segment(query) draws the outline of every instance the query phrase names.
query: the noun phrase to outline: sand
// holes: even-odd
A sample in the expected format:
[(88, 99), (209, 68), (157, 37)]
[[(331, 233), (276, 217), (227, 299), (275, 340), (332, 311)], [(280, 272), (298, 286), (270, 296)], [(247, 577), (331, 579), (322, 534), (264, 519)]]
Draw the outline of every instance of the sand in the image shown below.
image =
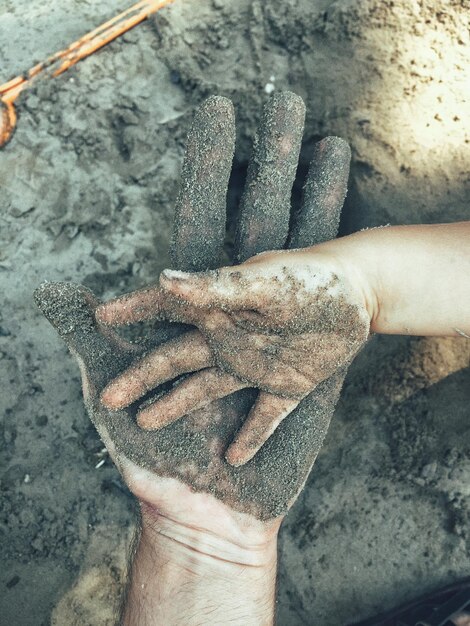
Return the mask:
[[(3, 295), (0, 325), (1, 369), (7, 383), (2, 390), (1, 519), (2, 536), (1, 619), (22, 626), (50, 623), (59, 624), (107, 624), (123, 570), (123, 555), (133, 518), (131, 501), (84, 410), (77, 366), (32, 301), (31, 293), (44, 280), (83, 283), (101, 299), (121, 294), (152, 282), (170, 262), (167, 253), (186, 136), (195, 106), (212, 93), (233, 99), (237, 118), (237, 145), (229, 195), (229, 225), (232, 230), (254, 132), (272, 75), (276, 90), (289, 89), (305, 98), (307, 113), (294, 199), (297, 206), (315, 141), (328, 135), (346, 138), (352, 148), (352, 164), (340, 233), (378, 225), (468, 219), (468, 134), (465, 129), (467, 10), (460, 2), (384, 3), (377, 0), (280, 2), (189, 0), (181, 2), (63, 77), (24, 96), (19, 107), (20, 121), (15, 138), (0, 156), (0, 277)], [(467, 575), (469, 564), (468, 346), (464, 340), (374, 337), (351, 367), (324, 445), (304, 490), (281, 530), (278, 624), (340, 626)], [(0, 13), (0, 75), (6, 80), (128, 5), (119, 0), (79, 2), (17, 0)]]

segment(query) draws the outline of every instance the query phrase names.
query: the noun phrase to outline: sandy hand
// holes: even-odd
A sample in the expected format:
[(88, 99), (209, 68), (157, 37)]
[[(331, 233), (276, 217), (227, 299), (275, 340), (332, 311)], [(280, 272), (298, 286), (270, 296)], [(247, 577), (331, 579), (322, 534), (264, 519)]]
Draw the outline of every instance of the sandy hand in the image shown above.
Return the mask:
[(256, 387), (262, 391), (226, 456), (233, 465), (241, 465), (255, 454), (279, 425), (317, 385), (349, 364), (366, 340), (369, 332), (369, 316), (359, 293), (341, 272), (340, 265), (316, 248), (315, 252), (297, 251), (260, 254), (242, 265), (196, 274), (166, 270), (159, 281), (172, 302), (176, 297), (182, 304), (174, 313), (179, 321), (197, 324), (208, 342), (199, 335), (173, 359), (158, 351), (139, 364), (131, 373), (131, 384), (148, 380), (152, 372), (166, 373), (170, 363), (179, 364), (184, 360), (185, 370), (207, 368), (215, 363), (219, 368), (206, 369), (188, 378), (172, 392), (141, 411), (138, 418), (141, 426), (148, 429), (159, 428), (174, 421), (189, 412), (195, 404), (201, 406), (244, 387)]
[[(198, 329), (179, 336), (167, 326), (166, 337), (152, 337), (149, 347), (128, 345), (101, 323), (125, 323), (167, 315), (159, 287), (142, 290), (100, 306), (89, 290), (77, 285), (56, 285), (48, 283), (37, 292), (37, 302), (79, 361), (88, 411), (131, 488), (139, 498), (159, 504), (168, 503), (164, 481), (176, 481), (185, 488), (185, 499), (204, 494), (231, 509), (264, 520), (276, 518), (287, 511), (304, 483), (324, 439), (345, 374), (345, 367), (318, 385), (283, 423), (251, 461), (237, 468), (226, 461), (227, 447), (240, 436), (257, 393), (246, 388), (208, 404), (203, 396), (204, 385), (195, 392), (191, 377), (181, 381), (161, 399), (170, 407), (182, 408), (175, 400), (184, 396), (190, 415), (159, 430), (143, 430), (138, 421), (152, 405), (142, 407), (137, 401), (146, 391), (193, 369), (196, 356), (201, 376), (212, 391), (222, 390), (222, 397), (247, 385), (221, 369), (215, 368), (212, 353), (203, 334)], [(350, 156), (348, 144), (337, 138), (328, 138), (316, 144), (300, 210), (293, 218), (289, 234), (291, 188), (296, 170), (303, 128), (304, 106), (300, 98), (287, 92), (272, 97), (265, 107), (241, 203), (234, 258), (239, 263), (259, 252), (283, 247), (288, 236), (290, 247), (306, 247), (335, 237), (346, 188)], [(188, 141), (171, 250), (174, 268), (184, 271), (200, 271), (219, 266), (225, 226), (225, 199), (230, 172), (235, 132), (232, 104), (224, 98), (211, 98), (199, 108)], [(261, 392), (250, 414), (264, 412), (270, 424), (290, 412), (291, 403), (298, 400)], [(100, 401), (104, 389), (116, 388), (115, 378), (127, 381), (123, 395), (111, 410)], [(240, 465), (254, 455), (247, 441), (231, 459)], [(177, 315), (186, 316), (191, 307), (182, 304)]]
[[(316, 144), (310, 169), (304, 189), (302, 206), (291, 221), (291, 229), (289, 234), (290, 195), (300, 144), (303, 108), (300, 100), (290, 94), (279, 94), (266, 105), (250, 166), (241, 205), (235, 242), (234, 259), (241, 262), (259, 252), (283, 246), (287, 238), (290, 247), (302, 247), (325, 241), (335, 236), (341, 208), (346, 191), (350, 154), (348, 145), (340, 139), (331, 137)], [(164, 382), (178, 378), (183, 374), (199, 370), (197, 374), (178, 381), (178, 385), (155, 402), (138, 410), (137, 421), (142, 428), (154, 430), (171, 423), (181, 417), (248, 386), (252, 376), (238, 377), (223, 368), (214, 367), (217, 361), (204, 335), (197, 330), (153, 350), (109, 384), (101, 395), (105, 406), (115, 410), (124, 408)], [(262, 390), (225, 455), (229, 463), (238, 467), (250, 460), (283, 420), (298, 406), (300, 397), (313, 388), (312, 371), (317, 383), (326, 378), (334, 369), (330, 360), (330, 368), (319, 366), (319, 342), (306, 360), (302, 337), (298, 336), (299, 351), (290, 358), (300, 384), (299, 367), (307, 366), (314, 360), (308, 381), (304, 378), (302, 388), (290, 394), (276, 395)], [(198, 321), (208, 312), (177, 300), (158, 287), (150, 287), (118, 298), (99, 307), (96, 317), (107, 325), (120, 325), (153, 318), (183, 320), (204, 327)], [(214, 194), (203, 180), (210, 168), (201, 171), (200, 159), (197, 154), (190, 154), (182, 173), (186, 180), (177, 210), (177, 229), (180, 233), (192, 223), (194, 199), (198, 200), (197, 210), (202, 213)], [(206, 238), (190, 239), (180, 237), (179, 245), (173, 246), (173, 256), (176, 268), (188, 270), (197, 269), (191, 261), (191, 248), (199, 248), (192, 261), (206, 251)], [(310, 413), (309, 418), (315, 421), (316, 403), (313, 397), (304, 401), (298, 415)], [(327, 335), (324, 328), (320, 338), (325, 346)], [(199, 190), (199, 194), (187, 193), (194, 187)], [(345, 373), (341, 370), (336, 381)]]
[[(349, 363), (368, 337), (370, 320), (364, 304), (352, 285), (334, 269), (334, 263), (323, 260), (321, 252), (293, 251), (262, 254), (241, 265), (218, 270), (193, 274), (169, 270), (163, 272), (160, 282), (164, 290), (199, 309), (196, 323), (205, 336), (220, 368), (252, 386), (267, 392), (300, 401), (321, 382)], [(189, 312), (188, 318), (180, 320), (193, 323), (196, 315), (194, 310)]]

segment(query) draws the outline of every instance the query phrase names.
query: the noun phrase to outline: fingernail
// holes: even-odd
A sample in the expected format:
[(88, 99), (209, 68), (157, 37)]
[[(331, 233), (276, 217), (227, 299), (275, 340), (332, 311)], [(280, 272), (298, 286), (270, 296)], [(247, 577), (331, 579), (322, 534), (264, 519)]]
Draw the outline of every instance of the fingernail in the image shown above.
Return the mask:
[(171, 280), (183, 281), (189, 279), (191, 275), (189, 273), (176, 270), (166, 269), (164, 270), (163, 270), (161, 275), (164, 279)]

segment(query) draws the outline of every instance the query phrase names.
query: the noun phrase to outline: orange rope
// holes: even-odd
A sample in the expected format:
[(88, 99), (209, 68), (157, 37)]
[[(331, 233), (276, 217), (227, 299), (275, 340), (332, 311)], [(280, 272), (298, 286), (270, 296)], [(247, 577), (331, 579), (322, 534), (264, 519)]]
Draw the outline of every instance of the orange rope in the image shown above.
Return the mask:
[(175, 0), (142, 0), (111, 19), (73, 43), (66, 49), (56, 53), (43, 62), (36, 65), (27, 72), (7, 82), (0, 86), (0, 104), (4, 104), (0, 109), (0, 148), (4, 145), (10, 137), (16, 124), (16, 115), (13, 104), (25, 87), (29, 85), (33, 79), (42, 75), (53, 77), (58, 76), (77, 63), (134, 27), (165, 6), (170, 4)]

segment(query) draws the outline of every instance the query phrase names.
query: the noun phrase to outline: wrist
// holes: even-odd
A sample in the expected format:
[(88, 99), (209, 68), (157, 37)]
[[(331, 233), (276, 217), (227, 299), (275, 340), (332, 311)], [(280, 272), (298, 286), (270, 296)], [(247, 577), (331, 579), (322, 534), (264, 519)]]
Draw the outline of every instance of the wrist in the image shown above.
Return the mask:
[(308, 249), (308, 253), (316, 260), (320, 260), (342, 279), (344, 286), (348, 289), (350, 298), (367, 314), (371, 331), (374, 331), (374, 323), (378, 316), (380, 310), (379, 299), (379, 288), (378, 276), (376, 271), (377, 265), (374, 252), (369, 245), (364, 231), (356, 234), (329, 241)]
[(151, 626), (164, 623), (169, 626), (188, 625), (204, 623), (208, 625), (226, 623), (250, 626), (271, 625), (274, 619), (276, 567), (277, 562), (276, 533), (258, 543), (240, 544), (218, 534), (169, 518), (145, 503), (141, 504), (142, 518), (141, 534), (134, 560), (123, 622), (123, 626)]
[(185, 559), (190, 558), (201, 570), (220, 567), (220, 562), (229, 569), (246, 568), (269, 568), (276, 559), (277, 549), (277, 534), (280, 524), (270, 525), (264, 530), (262, 522), (252, 519), (255, 527), (248, 528), (228, 524), (221, 520), (219, 532), (216, 528), (207, 529), (196, 523), (187, 520), (183, 521), (163, 512), (147, 502), (140, 502), (141, 514), (141, 536), (148, 545), (155, 549), (163, 549), (177, 558)]
[(277, 536), (282, 518), (263, 522), (250, 515), (237, 512), (208, 493), (196, 492), (177, 479), (158, 476), (127, 461), (123, 472), (128, 485), (139, 500), (141, 512), (141, 532), (132, 564), (122, 623), (123, 626), (151, 626), (165, 624), (169, 626), (230, 623), (251, 626), (269, 625), (273, 623), (277, 556)]

